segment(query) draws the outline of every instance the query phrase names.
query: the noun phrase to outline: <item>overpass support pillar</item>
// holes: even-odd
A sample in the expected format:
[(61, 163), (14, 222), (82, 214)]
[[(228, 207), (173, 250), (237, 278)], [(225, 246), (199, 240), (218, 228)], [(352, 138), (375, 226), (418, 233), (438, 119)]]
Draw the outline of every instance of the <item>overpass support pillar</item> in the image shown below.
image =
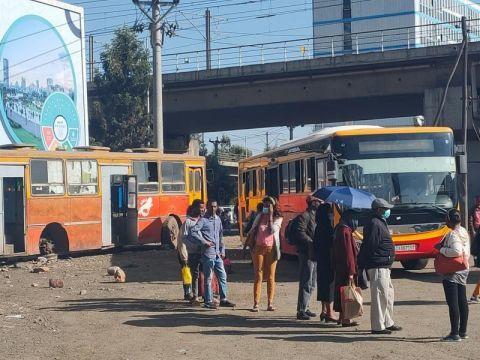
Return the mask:
[[(473, 130), (472, 123), (472, 111), (470, 106), (468, 126), (469, 127), (468, 140), (468, 164), (469, 190), (468, 198), (470, 206), (473, 204), (474, 196), (480, 194), (480, 183), (478, 180), (480, 177), (480, 143)], [(448, 92), (443, 111), (440, 117), (439, 126), (446, 126), (452, 128), (455, 134), (456, 143), (458, 143), (462, 135), (462, 87), (451, 87)], [(437, 112), (440, 106), (444, 89), (442, 88), (436, 88), (432, 89), (426, 89), (424, 93), (424, 115), (427, 126), (432, 126)], [(479, 129), (480, 124), (477, 117), (476, 124)]]

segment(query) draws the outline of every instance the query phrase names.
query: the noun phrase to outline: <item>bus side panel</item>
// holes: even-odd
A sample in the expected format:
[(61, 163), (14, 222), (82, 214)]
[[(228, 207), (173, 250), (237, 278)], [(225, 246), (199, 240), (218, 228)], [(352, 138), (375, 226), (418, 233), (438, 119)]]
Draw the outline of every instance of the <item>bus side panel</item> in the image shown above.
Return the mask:
[(35, 255), (40, 253), (39, 249), (39, 245), (41, 234), (44, 229), (44, 226), (28, 226), (26, 232), (26, 254), (31, 255)]
[(98, 249), (102, 247), (102, 202), (101, 197), (70, 197), (70, 208), (71, 214), (69, 222), (65, 224), (69, 240), (69, 251), (75, 251), (93, 249)]
[(161, 239), (161, 229), (162, 221), (160, 215), (160, 195), (139, 195), (138, 200), (138, 242), (142, 244), (151, 243), (158, 243)]
[(159, 199), (159, 208), (161, 217), (164, 218), (171, 214), (175, 214), (183, 221), (185, 217), (186, 212), (189, 205), (189, 198), (188, 194), (180, 194), (178, 195), (173, 195), (161, 196)]

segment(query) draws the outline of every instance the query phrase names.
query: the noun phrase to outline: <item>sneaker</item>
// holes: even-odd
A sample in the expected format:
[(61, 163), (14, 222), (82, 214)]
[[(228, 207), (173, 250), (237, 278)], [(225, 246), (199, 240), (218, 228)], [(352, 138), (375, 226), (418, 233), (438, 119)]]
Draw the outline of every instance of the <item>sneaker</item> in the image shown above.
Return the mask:
[(480, 304), (480, 296), (472, 296), (469, 301), (469, 303), (474, 304)]
[(451, 334), (447, 336), (443, 338), (442, 337), (442, 341), (449, 342), (459, 342), (461, 341), (461, 337), (458, 335), (453, 335)]
[(393, 332), (396, 331), (401, 331), (403, 328), (399, 326), (395, 325), (393, 325), (387, 328), (387, 330), (389, 330)]
[(226, 307), (233, 308), (237, 305), (227, 300), (221, 300), (219, 306), (222, 307)]
[(312, 318), (318, 317), (317, 316), (317, 314), (312, 312), (309, 310), (308, 309), (305, 313), (306, 315)]
[(467, 334), (468, 333), (460, 333), (459, 335), (462, 340), (465, 340), (469, 338)]
[(388, 335), (392, 334), (392, 331), (388, 329), (383, 329), (385, 330), (372, 330), (371, 333), (375, 335)]
[(298, 314), (297, 312), (297, 319), (300, 320), (310, 320), (310, 318), (307, 314), (303, 312), (299, 312)]
[(204, 303), (203, 308), (211, 309), (213, 310), (217, 310), (218, 308), (216, 304), (212, 302), (210, 303)]
[(201, 304), (198, 298), (195, 297), (190, 300), (190, 305), (196, 307), (200, 306)]

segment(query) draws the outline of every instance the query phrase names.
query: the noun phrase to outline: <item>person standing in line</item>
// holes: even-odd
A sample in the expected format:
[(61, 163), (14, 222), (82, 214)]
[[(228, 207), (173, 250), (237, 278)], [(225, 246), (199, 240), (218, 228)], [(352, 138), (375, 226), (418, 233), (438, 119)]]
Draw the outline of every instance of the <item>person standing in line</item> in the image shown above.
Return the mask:
[(309, 320), (317, 315), (309, 310), (309, 304), (312, 293), (316, 286), (316, 265), (313, 242), (316, 226), (316, 210), (323, 201), (310, 195), (306, 199), (307, 205), (307, 209), (293, 220), (291, 233), (297, 246), (299, 266), (299, 287), (297, 307), (297, 320)]
[(253, 259), (255, 279), (254, 284), (254, 304), (252, 308), (252, 312), (258, 312), (264, 270), (267, 281), (267, 292), (268, 302), (267, 311), (276, 311), (273, 302), (275, 287), (275, 274), (277, 262), (280, 258), (280, 231), (283, 219), (277, 203), (272, 197), (265, 197), (262, 202), (263, 203), (262, 212), (257, 215), (249, 234), (253, 239), (252, 259)]
[(378, 198), (373, 201), (371, 206), (373, 213), (368, 223), (364, 228), (363, 235), (363, 239), (358, 257), (358, 266), (366, 270), (370, 280), (371, 298), (371, 330), (372, 334), (390, 334), (394, 331), (399, 331), (403, 329), (399, 326), (395, 325), (393, 318), (394, 296), (394, 290), (391, 278), (391, 267), (395, 259), (395, 249), (386, 220), (390, 215), (390, 210), (393, 206), (383, 199)]
[(198, 222), (200, 218), (205, 212), (205, 205), (203, 201), (204, 200), (196, 199), (189, 208), (186, 219), (180, 230), (180, 234), (182, 237), (188, 253), (188, 265), (191, 271), (192, 275), (191, 295), (190, 302), (192, 305), (199, 306), (200, 304), (198, 297), (199, 291), (198, 287), (200, 274), (201, 252), (202, 249), (196, 240), (192, 235), (192, 229)]
[(335, 237), (333, 246), (335, 278), (334, 310), (340, 314), (339, 319), (339, 323), (344, 327), (358, 326), (358, 323), (344, 318), (342, 311), (341, 295), (340, 291), (341, 287), (347, 286), (351, 283), (357, 284), (358, 269), (357, 262), (358, 249), (355, 241), (353, 237), (353, 233), (358, 226), (358, 222), (355, 218), (353, 211), (347, 209), (342, 215), (341, 219), (335, 230)]
[[(450, 334), (442, 339), (444, 341), (452, 341), (456, 342), (468, 338), (467, 333), (467, 327), (469, 311), (466, 293), (466, 287), (469, 270), (468, 269), (449, 274), (442, 275), (443, 279), (443, 286), (447, 303), (449, 308), (449, 314), (451, 326)], [(467, 230), (461, 226), (461, 215), (459, 211), (455, 209), (451, 209), (447, 214), (446, 219), (446, 224), (451, 230), (445, 237), (443, 241), (436, 245), (436, 247), (442, 255), (448, 258), (452, 258), (465, 256), (467, 260), (467, 265), (470, 254), (470, 238)]]
[[(192, 205), (189, 205), (186, 212), (187, 216), (185, 222), (181, 226), (179, 230), (179, 235), (177, 241), (176, 247), (178, 259), (180, 264), (181, 268), (182, 269), (188, 265), (189, 251), (188, 253), (186, 236), (188, 235), (187, 228), (190, 229), (190, 224), (189, 219), (191, 215), (192, 209)], [(183, 283), (184, 296), (184, 300), (192, 301), (193, 297), (192, 290), (192, 284), (187, 284)]]
[[(480, 195), (475, 196), (475, 203), (474, 207), (470, 210), (469, 219), (469, 228), (472, 244), (471, 250), (471, 254), (475, 256), (475, 266), (480, 269)], [(475, 288), (470, 299), (470, 303), (479, 304), (480, 302), (480, 275), (477, 279), (477, 283)]]
[(204, 307), (210, 309), (217, 309), (217, 305), (213, 301), (212, 285), (211, 284), (213, 273), (215, 273), (218, 279), (220, 290), (220, 307), (235, 307), (235, 304), (231, 302), (227, 299), (227, 275), (224, 266), (223, 260), (225, 257), (225, 249), (223, 241), (223, 232), (221, 220), (217, 214), (218, 206), (216, 200), (209, 200), (207, 203), (207, 212), (192, 229), (192, 235), (196, 240), (199, 245), (202, 245), (202, 255), (201, 259), (203, 271), (205, 277), (204, 286), (204, 296), (205, 302)]
[(334, 234), (333, 220), (333, 208), (331, 204), (325, 203), (320, 205), (316, 212), (316, 228), (314, 238), (314, 246), (317, 264), (317, 300), (322, 302), (322, 312), (319, 319), (328, 323), (332, 322), (336, 323), (338, 321), (333, 316), (333, 307), (334, 273), (332, 261), (332, 250)]

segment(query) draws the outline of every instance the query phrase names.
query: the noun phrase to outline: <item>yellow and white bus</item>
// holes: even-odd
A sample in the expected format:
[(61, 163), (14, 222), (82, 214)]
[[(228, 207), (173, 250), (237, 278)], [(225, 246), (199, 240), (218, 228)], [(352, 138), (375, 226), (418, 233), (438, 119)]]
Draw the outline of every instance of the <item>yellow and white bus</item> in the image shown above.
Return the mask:
[[(239, 165), (239, 220), (240, 226), (264, 195), (270, 195), (278, 198), (285, 217), (284, 224), (305, 209), (305, 197), (315, 189), (328, 185), (345, 185), (367, 191), (394, 204), (391, 216), (388, 220), (396, 247), (397, 258), (406, 269), (420, 269), (426, 266), (428, 258), (433, 257), (433, 246), (446, 234), (445, 215), (448, 210), (458, 206), (458, 201), (453, 131), (448, 127), (409, 127), (387, 128), (371, 126), (348, 126), (323, 129), (305, 138), (293, 141), (271, 151), (241, 161)], [(295, 254), (295, 249), (287, 244), (283, 236), (282, 252)], [(366, 219), (361, 217), (360, 224)]]

